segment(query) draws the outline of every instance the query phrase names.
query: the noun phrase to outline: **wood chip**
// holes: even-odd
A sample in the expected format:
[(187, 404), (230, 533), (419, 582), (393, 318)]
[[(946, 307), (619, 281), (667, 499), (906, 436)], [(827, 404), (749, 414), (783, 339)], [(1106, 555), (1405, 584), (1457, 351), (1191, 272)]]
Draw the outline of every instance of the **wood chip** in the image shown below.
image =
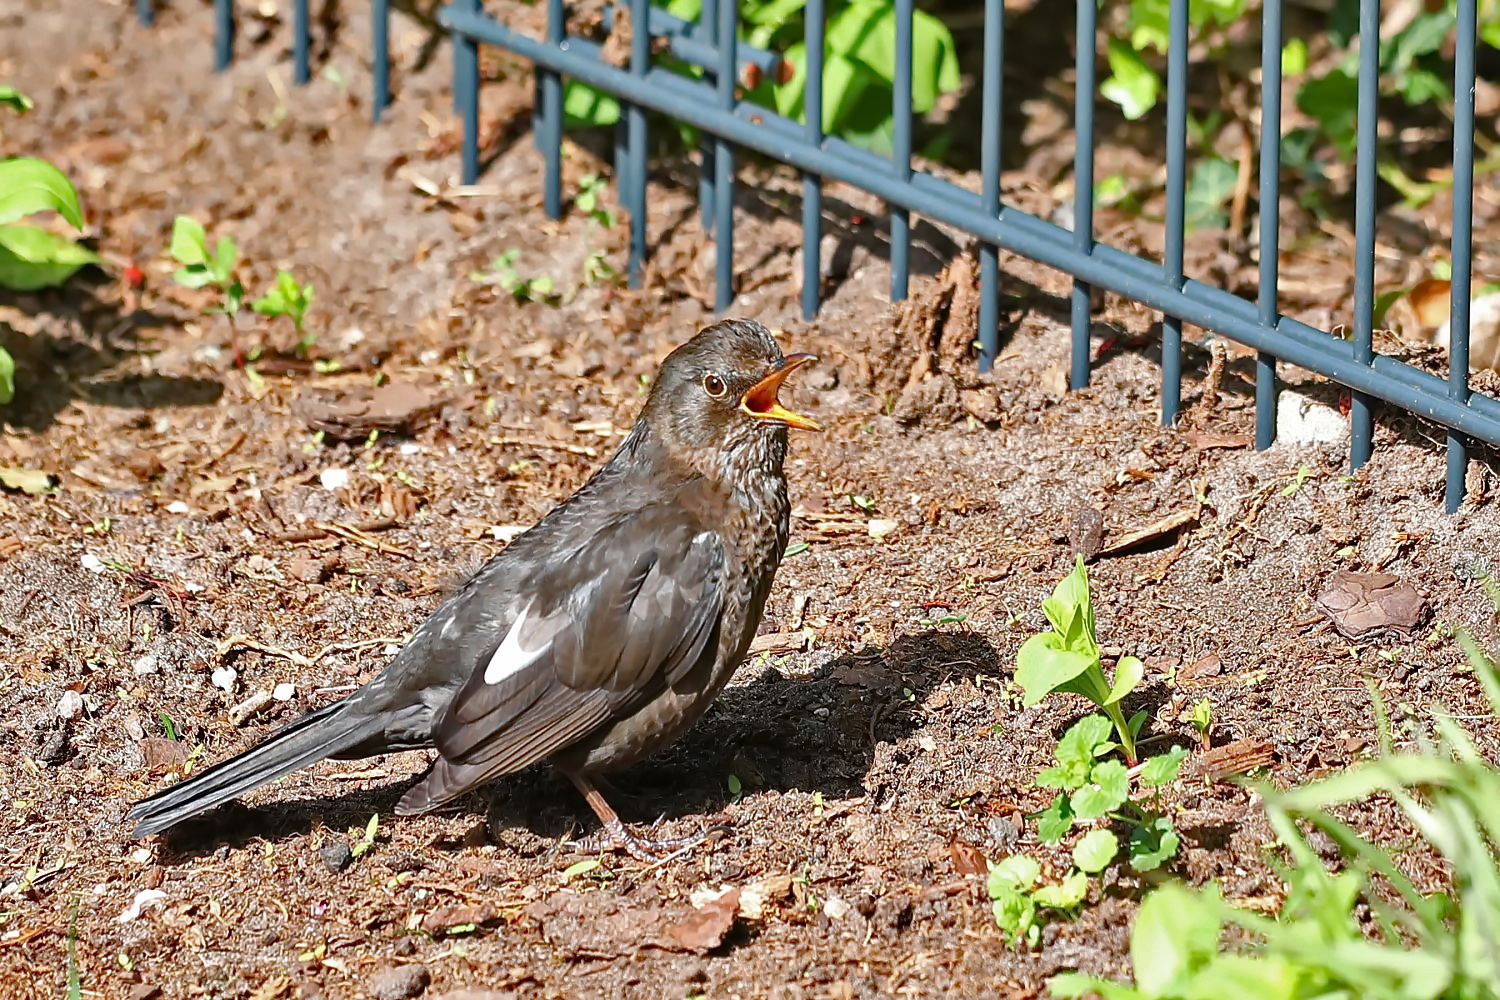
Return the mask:
[(1103, 547), (1099, 553), (1100, 557), (1125, 553), (1145, 543), (1170, 536), (1190, 524), (1195, 522), (1198, 516), (1198, 507), (1193, 507), (1177, 511), (1141, 528), (1125, 533)]
[(293, 411), (310, 426), (330, 437), (348, 440), (367, 438), (372, 432), (410, 434), (432, 420), (448, 402), (437, 386), (408, 382), (392, 382), (381, 386), (334, 390), (309, 390), (294, 402)]
[(1186, 434), (1186, 439), (1190, 447), (1196, 450), (1225, 449), (1236, 449), (1250, 447), (1253, 443), (1253, 439), (1250, 435), (1242, 434), (1218, 434), (1196, 431), (1191, 431)]
[(1414, 588), (1393, 575), (1382, 573), (1363, 573), (1341, 570), (1333, 574), (1315, 601), (1338, 632), (1351, 641), (1380, 639), (1407, 640), (1426, 615), (1426, 602)]
[(1092, 506), (1085, 505), (1079, 507), (1071, 520), (1068, 531), (1068, 538), (1073, 554), (1082, 555), (1085, 561), (1092, 561), (1103, 549), (1104, 521), (1102, 513)]
[(793, 632), (780, 632), (758, 635), (752, 640), (749, 651), (751, 655), (766, 653), (778, 654), (804, 651), (807, 641), (806, 633), (800, 630)]
[(240, 726), (252, 716), (270, 704), (273, 699), (273, 689), (268, 687), (254, 693), (229, 711), (228, 717), (232, 724)]
[(1194, 765), (1193, 773), (1211, 780), (1221, 780), (1226, 777), (1247, 773), (1257, 768), (1270, 766), (1273, 761), (1273, 747), (1269, 742), (1251, 738), (1242, 738), (1205, 752), (1198, 756)]
[(685, 950), (701, 954), (719, 946), (734, 924), (738, 912), (740, 892), (739, 888), (729, 888), (715, 898), (705, 902), (682, 920), (668, 925), (664, 929), (665, 937)]

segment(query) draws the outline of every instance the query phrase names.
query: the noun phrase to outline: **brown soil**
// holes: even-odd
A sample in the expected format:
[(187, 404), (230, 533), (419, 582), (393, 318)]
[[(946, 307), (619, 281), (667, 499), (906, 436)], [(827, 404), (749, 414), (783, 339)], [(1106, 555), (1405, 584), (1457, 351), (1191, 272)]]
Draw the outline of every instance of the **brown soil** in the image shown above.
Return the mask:
[[(86, 997), (361, 997), (486, 986), (498, 997), (1032, 997), (1056, 969), (1125, 973), (1128, 926), (1144, 881), (1109, 876), (1075, 920), (1053, 921), (1035, 953), (1011, 949), (992, 925), (981, 862), (1026, 849), (1058, 870), (1066, 854), (1037, 847), (1029, 814), (1047, 801), (1031, 781), (1082, 704), (1062, 697), (1025, 710), (1010, 679), (1018, 644), (1045, 625), (1039, 603), (1070, 566), (1069, 529), (1081, 508), (1098, 508), (1108, 542), (1184, 509), (1195, 516), (1180, 532), (1093, 564), (1101, 642), (1147, 660), (1147, 681), (1131, 700), (1161, 744), (1191, 742), (1190, 704), (1213, 698), (1217, 745), (1244, 738), (1270, 744), (1270, 778), (1285, 786), (1349, 764), (1374, 744), (1368, 682), (1402, 715), (1441, 705), (1478, 719), (1483, 699), (1437, 622), (1498, 638), (1480, 583), (1500, 542), (1491, 469), (1474, 463), (1471, 501), (1454, 517), (1441, 513), (1441, 437), (1432, 427), (1384, 413), (1375, 461), (1351, 478), (1341, 445), (1252, 450), (1249, 360), (1232, 354), (1216, 390), (1203, 393), (1210, 341), (1191, 347), (1188, 417), (1174, 430), (1158, 425), (1158, 368), (1150, 347), (1107, 350), (1087, 391), (1064, 393), (1067, 279), (1008, 258), (1008, 340), (993, 376), (971, 374), (972, 289), (950, 238), (925, 225), (912, 303), (889, 307), (877, 205), (853, 190), (830, 190), (836, 270), (819, 320), (796, 320), (795, 179), (756, 164), (742, 171), (737, 314), (759, 317), (823, 359), (791, 396), (829, 430), (796, 437), (789, 469), (802, 551), (785, 561), (763, 630), (811, 637), (750, 661), (722, 700), (678, 746), (617, 778), (626, 818), (681, 835), (723, 821), (729, 833), (712, 845), (655, 869), (611, 854), (582, 874), (567, 869), (594, 856), (567, 843), (596, 822), (568, 785), (544, 770), (503, 781), (433, 817), (388, 817), (421, 755), (315, 766), (162, 842), (129, 842), (121, 816), (188, 756), (217, 761), (371, 676), (457, 579), (504, 546), (504, 526), (527, 525), (582, 481), (632, 420), (642, 384), (664, 353), (710, 319), (712, 261), (693, 206), (693, 172), (664, 159), (651, 194), (653, 262), (643, 291), (582, 278), (592, 252), (623, 268), (623, 226), (541, 216), (540, 159), (527, 134), (530, 70), (490, 52), (484, 104), (488, 168), (476, 191), (451, 192), (457, 149), (444, 40), (407, 15), (395, 18), (398, 98), (381, 127), (367, 125), (367, 23), (350, 10), (307, 90), (291, 92), (284, 30), (246, 15), (234, 69), (213, 75), (207, 9), (168, 6), (154, 29), (137, 29), (125, 8), (22, 0), (0, 16), (25, 45), (7, 47), (0, 74), (37, 100), (37, 112), (4, 126), (5, 152), (47, 155), (78, 181), (112, 278), (0, 304), (0, 337), (22, 366), (0, 464), (53, 471), (61, 488), (47, 496), (0, 493), (0, 772), (10, 800), (0, 815), (0, 995), (62, 996), (72, 951)], [(172, 281), (163, 254), (177, 212), (239, 241), (255, 291), (282, 265), (315, 284), (316, 353), (343, 366), (323, 374), (262, 361), (258, 380), (233, 366), (230, 329)], [(1203, 779), (1179, 781), (1168, 800), (1186, 841), (1175, 874), (1220, 882), (1233, 900), (1277, 896), (1260, 851), (1270, 832), (1246, 789)], [(1324, 625), (1311, 600), (1335, 569), (1395, 572), (1423, 592), (1432, 616), (1410, 639), (1352, 644)], [(320, 401), (372, 386), (377, 372), (432, 405), (430, 419), (368, 441), (367, 426), (315, 439)], [(559, 303), (523, 303), (467, 277), (512, 246), (522, 275), (554, 277)], [(688, 900), (724, 886), (771, 893), (761, 915), (724, 924)], [(1347, 306), (1346, 284), (1306, 279), (1285, 307), (1326, 326)], [(235, 331), (240, 347), (286, 352), (297, 339), (286, 323), (252, 318)], [(1055, 206), (1033, 164), (1006, 177), (1010, 198), (1044, 215)], [(1153, 316), (1110, 298), (1099, 332), (1150, 333)], [(337, 872), (323, 849), (353, 842), (379, 813), (375, 845)], [(1315, 277), (1347, 267), (1338, 244), (1288, 263)], [(296, 688), (236, 726), (230, 708), (280, 682)], [(1211, 245), (1192, 251), (1195, 273), (1249, 273)], [(1392, 811), (1372, 805), (1352, 816), (1372, 836), (1399, 836)], [(570, 143), (565, 185), (605, 165)], [(1120, 222), (1117, 240), (1152, 247), (1152, 225)], [(119, 919), (143, 889), (165, 893), (132, 920)], [(58, 718), (68, 692), (83, 696), (78, 719)], [(145, 272), (141, 290), (117, 279), (130, 264)], [(210, 682), (224, 665), (237, 672), (230, 692)], [(1303, 390), (1334, 403), (1333, 387), (1303, 380)], [(347, 485), (325, 489), (323, 471), (346, 470)]]

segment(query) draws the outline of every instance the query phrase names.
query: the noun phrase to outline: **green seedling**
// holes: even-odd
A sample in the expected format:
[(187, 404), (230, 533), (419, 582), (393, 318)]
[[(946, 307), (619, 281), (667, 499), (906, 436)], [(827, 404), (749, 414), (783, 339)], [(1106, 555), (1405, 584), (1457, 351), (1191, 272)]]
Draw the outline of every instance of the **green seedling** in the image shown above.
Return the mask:
[(1300, 491), (1311, 474), (1310, 466), (1300, 465), (1293, 477), (1292, 481), (1282, 488), (1280, 495), (1284, 497), (1290, 497)]
[(1041, 926), (1040, 915), (1047, 910), (1069, 913), (1076, 911), (1087, 896), (1089, 875), (1103, 871), (1118, 853), (1118, 841), (1110, 830), (1091, 830), (1072, 850), (1073, 867), (1060, 882), (1040, 885), (1041, 865), (1031, 856), (1014, 855), (990, 866), (987, 881), (987, 890), (997, 925), (1016, 946), (1022, 943), (1034, 948), (1039, 941)]
[(69, 926), (67, 937), (67, 1000), (81, 1000), (83, 994), (80, 971), (77, 959), (77, 925), (79, 905), (79, 897), (75, 896), (72, 902)]
[(299, 352), (305, 354), (316, 341), (316, 335), (304, 331), (304, 319), (314, 297), (314, 289), (311, 284), (301, 285), (290, 271), (278, 270), (273, 287), (251, 303), (250, 308), (257, 313), (273, 317), (285, 316), (291, 319), (300, 337), (297, 347)]
[(496, 285), (520, 302), (536, 302), (555, 305), (558, 299), (554, 294), (554, 281), (550, 276), (522, 277), (515, 266), (520, 257), (521, 249), (512, 247), (506, 250), (492, 261), (488, 270), (471, 272), (470, 279), (480, 284)]
[(1060, 582), (1042, 608), (1055, 629), (1030, 637), (1018, 652), (1015, 679), (1024, 692), (1023, 704), (1029, 708), (1054, 691), (1082, 694), (1107, 713), (1129, 764), (1137, 763), (1135, 741), (1148, 715), (1139, 712), (1127, 722), (1118, 703), (1141, 682), (1145, 664), (1135, 656), (1123, 656), (1117, 662), (1112, 683), (1106, 678), (1096, 637), (1095, 620), (1083, 558), (1078, 556), (1074, 570)]
[[(1106, 758), (1118, 747), (1111, 739), (1111, 721), (1102, 715), (1091, 715), (1079, 720), (1065, 733), (1054, 751), (1056, 765), (1038, 774), (1037, 785), (1059, 789), (1052, 803), (1038, 816), (1037, 834), (1042, 843), (1059, 844), (1076, 823), (1106, 818), (1130, 827), (1129, 861), (1135, 871), (1150, 871), (1174, 857), (1180, 845), (1180, 835), (1166, 817), (1142, 807), (1131, 798), (1130, 773), (1120, 760)], [(1188, 751), (1178, 746), (1164, 754), (1151, 757), (1140, 766), (1138, 777), (1140, 785), (1158, 789), (1175, 780)]]
[(351, 831), (351, 835), (357, 835), (359, 839), (349, 846), (351, 857), (356, 859), (368, 852), (374, 847), (379, 826), (378, 813), (371, 816), (362, 832), (357, 828)]
[(585, 285), (608, 284), (617, 284), (620, 278), (619, 272), (609, 264), (604, 250), (596, 249), (589, 252), (585, 259), (583, 267), (583, 276)]
[(1211, 746), (1211, 733), (1214, 723), (1212, 705), (1211, 701), (1207, 696), (1195, 703), (1191, 711), (1190, 721), (1198, 735), (1200, 743), (1205, 750)]
[(616, 221), (615, 214), (602, 202), (602, 196), (608, 189), (608, 181), (596, 174), (590, 173), (581, 178), (579, 192), (575, 199), (575, 206), (592, 220), (605, 228), (612, 228)]
[(160, 712), (159, 719), (164, 733), (167, 739), (175, 742), (180, 738), (175, 724), (169, 715), (165, 712)]
[(175, 217), (169, 252), (170, 257), (182, 266), (173, 274), (174, 280), (185, 287), (193, 289), (211, 287), (219, 293), (220, 302), (208, 311), (232, 317), (241, 310), (245, 291), (235, 272), (239, 259), (239, 250), (231, 237), (221, 237), (210, 251), (205, 229), (201, 223), (186, 215)]

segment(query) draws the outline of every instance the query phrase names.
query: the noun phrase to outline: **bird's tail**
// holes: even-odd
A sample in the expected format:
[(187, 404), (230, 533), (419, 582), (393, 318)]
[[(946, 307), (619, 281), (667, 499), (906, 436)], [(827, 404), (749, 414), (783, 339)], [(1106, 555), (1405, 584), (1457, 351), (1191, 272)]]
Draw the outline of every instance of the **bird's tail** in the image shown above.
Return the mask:
[(124, 819), (137, 823), (131, 835), (137, 839), (163, 831), (193, 816), (308, 765), (350, 749), (379, 733), (380, 721), (346, 698), (313, 712), (280, 729), (262, 743), (234, 757), (195, 774), (137, 803)]

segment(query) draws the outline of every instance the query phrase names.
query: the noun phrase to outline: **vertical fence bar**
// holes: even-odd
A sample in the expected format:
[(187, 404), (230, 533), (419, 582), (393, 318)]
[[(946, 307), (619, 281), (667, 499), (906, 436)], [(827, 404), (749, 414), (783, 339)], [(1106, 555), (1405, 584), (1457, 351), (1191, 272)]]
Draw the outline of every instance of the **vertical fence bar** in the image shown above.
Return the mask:
[(293, 44), (294, 84), (304, 85), (310, 80), (310, 25), (308, 0), (293, 0)]
[[(820, 148), (823, 143), (823, 83), (825, 36), (825, 0), (809, 0), (804, 11), (805, 30), (806, 74), (803, 103), (805, 117), (806, 142)], [(803, 272), (801, 298), (802, 317), (807, 321), (815, 317), (819, 306), (821, 290), (821, 225), (822, 183), (820, 175), (804, 171), (802, 217), (803, 243)]]
[[(733, 275), (734, 271), (733, 211), (734, 193), (734, 162), (733, 149), (727, 139), (716, 138), (714, 155), (715, 185), (714, 195), (716, 252), (715, 269), (715, 310), (720, 313), (729, 308), (734, 299)], [(719, 60), (717, 84), (720, 106), (725, 112), (732, 113), (736, 105), (737, 27), (737, 4), (731, 0), (722, 0), (719, 4)]]
[(233, 0), (215, 0), (216, 29), (215, 34), (215, 71), (224, 72), (232, 62), (235, 33), (235, 25)]
[(631, 169), (632, 163), (629, 151), (629, 137), (628, 116), (622, 115), (613, 126), (614, 142), (613, 159), (617, 189), (622, 205), (626, 203), (627, 193), (633, 189), (633, 182), (631, 178)]
[(379, 123), (385, 109), (390, 104), (389, 9), (389, 0), (372, 0), (371, 14), (372, 20), (372, 74), (371, 115), (374, 122)]
[[(462, 139), (461, 168), (462, 184), (473, 184), (478, 178), (478, 60), (476, 39), (455, 30), (453, 39), (454, 53), (454, 100), (461, 119)], [(455, 8), (471, 14), (479, 14), (481, 0), (454, 0)]]
[[(561, 189), (562, 141), (564, 124), (563, 81), (560, 74), (549, 71), (542, 75), (541, 92), (545, 100), (546, 112), (540, 128), (544, 161), (544, 211), (548, 218), (557, 219), (562, 215)], [(545, 38), (549, 45), (562, 46), (564, 37), (565, 17), (562, 0), (548, 0)]]
[(140, 25), (148, 27), (154, 23), (154, 7), (153, 0), (136, 0), (135, 4), (138, 21)]
[[(892, 159), (895, 176), (900, 183), (908, 183), (911, 177), (912, 83), (912, 58), (914, 23), (914, 0), (895, 0), (895, 68), (893, 84), (893, 138)], [(909, 209), (899, 206), (890, 206), (890, 225), (891, 301), (905, 300), (908, 290), (910, 239)]]
[[(1179, 290), (1184, 282), (1184, 254), (1185, 226), (1188, 12), (1189, 0), (1171, 0), (1169, 16), (1166, 161), (1167, 169), (1164, 267), (1168, 281)], [(1172, 426), (1180, 410), (1182, 374), (1182, 321), (1178, 317), (1164, 314), (1162, 328), (1162, 388), (1161, 411), (1163, 425)]]
[[(1353, 328), (1356, 360), (1367, 365), (1373, 363), (1373, 333), (1376, 203), (1376, 146), (1378, 122), (1379, 32), (1380, 0), (1361, 0), (1359, 15), (1359, 62), (1357, 92), (1357, 153), (1355, 195), (1356, 206), (1355, 286)], [(1358, 469), (1368, 461), (1373, 451), (1374, 399), (1355, 390), (1351, 395), (1351, 469)]]
[[(714, 155), (717, 143), (711, 135), (705, 133), (700, 135), (700, 156), (699, 199), (702, 224), (706, 233), (712, 233), (715, 215), (714, 199), (715, 191), (714, 185), (716, 173)], [(718, 46), (718, 34), (719, 0), (702, 0), (699, 22), (701, 31), (709, 46)], [(705, 80), (711, 83), (716, 82), (713, 68), (705, 66)], [(735, 0), (725, 0), (731, 4)]]
[[(1273, 328), (1278, 320), (1279, 232), (1279, 179), (1280, 161), (1282, 0), (1263, 0), (1260, 155), (1259, 172), (1259, 286), (1257, 300), (1260, 323)], [(1256, 408), (1256, 447), (1260, 450), (1268, 449), (1275, 440), (1278, 387), (1277, 359), (1263, 350), (1257, 354), (1255, 374)]]
[[(1452, 260), (1449, 354), (1449, 396), (1456, 401), (1467, 404), (1469, 400), (1469, 350), (1472, 255), (1473, 174), (1475, 90), (1476, 0), (1458, 0), (1455, 59), (1453, 185)], [(1465, 435), (1450, 430), (1447, 435), (1446, 508), (1451, 514), (1463, 500), (1468, 459), (1468, 442)]]
[[(985, 0), (983, 31), (981, 134), (981, 191), (982, 211), (988, 215), (999, 215), (1000, 197), (1004, 12), (1004, 0)], [(978, 323), (979, 345), (978, 365), (981, 373), (990, 372), (997, 358), (999, 342), (998, 315), (999, 293), (998, 247), (984, 242), (980, 248), (980, 297)]]
[[(1095, 90), (1096, 26), (1096, 0), (1077, 0), (1076, 41), (1075, 147), (1074, 164), (1075, 187), (1073, 233), (1075, 247), (1083, 253), (1092, 253), (1094, 185), (1094, 134), (1093, 121)], [(1091, 285), (1074, 277), (1071, 299), (1072, 338), (1069, 389), (1079, 389), (1088, 386), (1090, 375)]]
[[(648, 175), (648, 130), (647, 111), (643, 106), (631, 104), (626, 107), (628, 141), (629, 187), (626, 192), (627, 208), (630, 218), (628, 264), (628, 283), (631, 288), (640, 288), (646, 251), (647, 216), (646, 199)], [(648, 30), (649, 0), (630, 0), (631, 20), (631, 43), (630, 72), (639, 78), (644, 77), (648, 68), (651, 37)]]

